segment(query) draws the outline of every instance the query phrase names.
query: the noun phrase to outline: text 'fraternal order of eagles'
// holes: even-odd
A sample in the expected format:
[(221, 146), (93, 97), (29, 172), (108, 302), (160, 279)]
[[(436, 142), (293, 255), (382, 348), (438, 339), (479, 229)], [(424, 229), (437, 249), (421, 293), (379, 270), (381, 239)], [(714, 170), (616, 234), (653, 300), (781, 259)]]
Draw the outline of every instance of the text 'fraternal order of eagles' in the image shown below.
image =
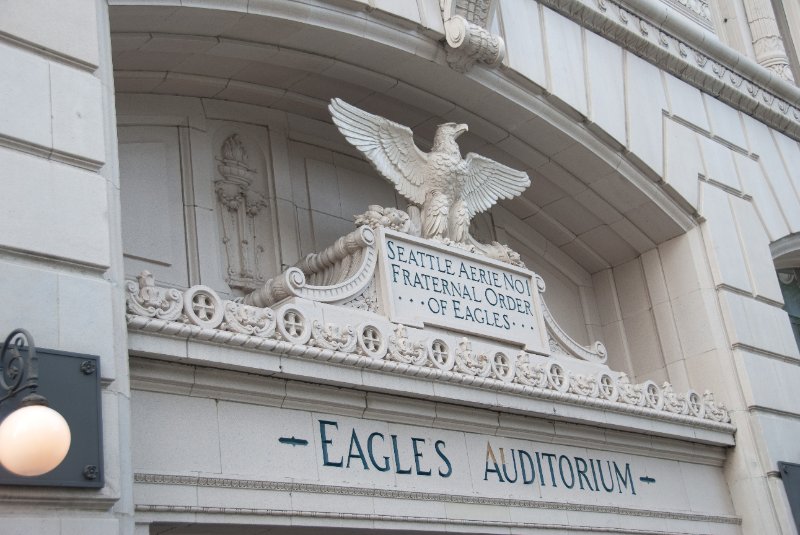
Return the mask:
[(470, 332), (476, 332), (524, 341), (537, 328), (532, 298), (532, 277), (489, 263), (484, 263), (434, 248), (418, 242), (385, 236), (384, 257), (395, 312), (403, 317), (396, 319), (409, 323), (415, 323), (414, 318), (422, 318), (425, 322)]

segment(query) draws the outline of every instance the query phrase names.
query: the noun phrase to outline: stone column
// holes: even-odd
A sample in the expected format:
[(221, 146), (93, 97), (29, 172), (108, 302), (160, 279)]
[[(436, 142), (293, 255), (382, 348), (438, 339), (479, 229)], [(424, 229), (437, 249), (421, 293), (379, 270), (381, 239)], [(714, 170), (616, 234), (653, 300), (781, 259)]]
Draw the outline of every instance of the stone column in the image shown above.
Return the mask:
[(757, 62), (780, 76), (784, 80), (795, 83), (789, 66), (789, 62), (782, 38), (779, 31), (775, 15), (769, 0), (745, 0), (744, 4), (750, 29)]

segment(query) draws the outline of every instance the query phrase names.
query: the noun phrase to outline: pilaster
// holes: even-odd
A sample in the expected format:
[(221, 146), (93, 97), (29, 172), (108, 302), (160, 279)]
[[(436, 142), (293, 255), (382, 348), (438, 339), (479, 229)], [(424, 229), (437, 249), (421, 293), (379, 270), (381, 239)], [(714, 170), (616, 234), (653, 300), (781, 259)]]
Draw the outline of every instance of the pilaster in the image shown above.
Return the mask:
[(0, 487), (2, 524), (12, 532), (109, 534), (132, 532), (132, 479), (129, 452), (129, 398), (126, 343), (121, 290), (122, 278), (114, 92), (106, 1), (48, 0), (32, 2), (6, 1), (0, 21), (0, 61), (6, 67), (0, 86), (3, 104), (0, 114), (0, 196), (5, 200), (0, 219), (0, 293), (3, 297), (0, 330), (4, 335), (19, 326), (29, 329), (39, 347), (99, 355), (102, 378), (103, 443), (106, 486), (98, 491), (39, 487)]

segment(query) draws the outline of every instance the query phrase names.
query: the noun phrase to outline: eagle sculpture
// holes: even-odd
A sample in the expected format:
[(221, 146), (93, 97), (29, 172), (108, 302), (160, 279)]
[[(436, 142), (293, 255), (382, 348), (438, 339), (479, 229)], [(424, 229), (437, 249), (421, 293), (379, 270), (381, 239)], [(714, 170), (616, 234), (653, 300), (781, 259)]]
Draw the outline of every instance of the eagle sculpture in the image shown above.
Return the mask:
[(365, 155), (379, 173), (391, 182), (399, 192), (411, 202), (421, 206), (421, 236), (462, 244), (468, 243), (470, 222), (473, 216), (488, 209), (500, 199), (509, 199), (519, 195), (531, 184), (526, 172), (517, 171), (483, 156), (471, 152), (463, 159), (455, 139), (468, 130), (467, 124), (446, 123), (439, 125), (435, 134), (431, 151), (426, 154), (415, 145), (411, 129), (382, 117), (366, 112), (335, 97), (329, 107), (334, 123), (349, 142)]

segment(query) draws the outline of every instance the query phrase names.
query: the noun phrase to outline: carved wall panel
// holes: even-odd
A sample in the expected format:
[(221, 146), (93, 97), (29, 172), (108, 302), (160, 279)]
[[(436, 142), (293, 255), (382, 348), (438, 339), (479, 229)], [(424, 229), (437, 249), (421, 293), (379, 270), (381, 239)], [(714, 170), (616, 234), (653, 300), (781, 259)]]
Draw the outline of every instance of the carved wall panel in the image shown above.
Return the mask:
[[(585, 345), (597, 338), (597, 333), (589, 333), (587, 329), (589, 318), (585, 317), (584, 308), (595, 307), (593, 291), (581, 293), (579, 285), (565, 274), (565, 266), (558, 263), (556, 259), (549, 259), (533, 250), (530, 245), (509, 234), (505, 234), (499, 238), (505, 240), (512, 248), (519, 252), (526, 266), (544, 278), (547, 285), (548, 307), (559, 324), (578, 342)], [(582, 302), (582, 296), (591, 302)]]
[(184, 218), (183, 182), (181, 160), (180, 133), (178, 127), (140, 126), (122, 126), (118, 129), (122, 215), (123, 247), (126, 275), (130, 277), (146, 269), (158, 274), (161, 281), (180, 286), (189, 286), (186, 247), (187, 243)]
[(265, 186), (266, 182), (263, 172), (255, 167), (254, 159), (240, 134), (232, 133), (223, 140), (217, 155), (216, 177), (214, 184), (220, 227), (220, 235), (224, 251), (225, 280), (231, 289), (249, 291), (257, 288), (265, 282), (269, 264), (268, 257), (274, 257), (272, 234), (272, 218)]
[(370, 204), (405, 207), (406, 203), (388, 182), (377, 176), (370, 166), (364, 162), (336, 152), (292, 141), (289, 145), (290, 170), (292, 186), (292, 201), (297, 219), (301, 258), (308, 254), (324, 249), (341, 236), (353, 230), (355, 215), (362, 214)]

